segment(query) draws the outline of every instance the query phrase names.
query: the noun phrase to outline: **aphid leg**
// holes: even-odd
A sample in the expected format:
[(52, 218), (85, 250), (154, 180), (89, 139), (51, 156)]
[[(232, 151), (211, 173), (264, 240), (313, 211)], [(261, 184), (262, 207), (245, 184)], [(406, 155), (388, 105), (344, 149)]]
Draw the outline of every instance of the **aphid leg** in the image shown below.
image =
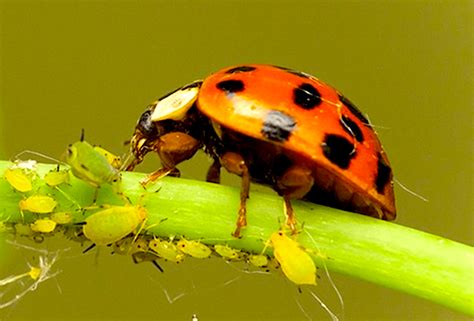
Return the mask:
[(235, 231), (232, 235), (237, 238), (241, 236), (240, 235), (241, 228), (247, 226), (246, 211), (246, 202), (249, 197), (250, 181), (250, 174), (247, 166), (242, 156), (236, 153), (232, 152), (226, 152), (221, 158), (221, 163), (224, 168), (231, 173), (241, 176), (242, 180), (241, 182), (239, 214), (237, 222)]
[(212, 164), (209, 168), (207, 173), (206, 180), (208, 182), (210, 182), (219, 184), (220, 182), (220, 170), (222, 166), (219, 160), (220, 159), (214, 159), (214, 160)]
[(296, 225), (297, 223), (291, 203), (291, 199), (299, 199), (306, 195), (312, 188), (314, 181), (311, 170), (305, 167), (299, 166), (292, 166), (286, 170), (282, 176), (277, 179), (277, 188), (279, 192), (284, 198), (284, 210), (286, 218), (286, 224), (291, 230), (293, 235), (297, 233)]

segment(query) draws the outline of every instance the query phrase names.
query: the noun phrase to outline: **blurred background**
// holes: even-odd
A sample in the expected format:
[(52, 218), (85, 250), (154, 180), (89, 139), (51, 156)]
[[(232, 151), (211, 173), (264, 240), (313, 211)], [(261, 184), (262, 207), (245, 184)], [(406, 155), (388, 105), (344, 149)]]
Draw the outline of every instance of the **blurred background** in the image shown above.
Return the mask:
[[(151, 1), (10, 1), (0, 0), (0, 80), (0, 155), (7, 160), (23, 150), (33, 150), (59, 159), (67, 145), (79, 139), (81, 128), (85, 129), (87, 140), (120, 154), (126, 151), (123, 142), (130, 138), (136, 122), (146, 105), (165, 93), (229, 65), (252, 63), (266, 63), (285, 66), (312, 74), (339, 89), (366, 113), (375, 125), (391, 161), (397, 180), (430, 201), (425, 202), (396, 186), (398, 214), (397, 223), (473, 245), (473, 75), (473, 1), (203, 1), (199, 0)], [(70, 248), (53, 268), (62, 272), (41, 285), (11, 308), (0, 311), (0, 319), (9, 320), (190, 320), (194, 312), (202, 320), (332, 320), (319, 303), (307, 293), (301, 293), (278, 273), (267, 275), (245, 273), (243, 265), (225, 263), (221, 260), (190, 260), (179, 266), (164, 264), (165, 273), (160, 273), (150, 264), (134, 265), (128, 257), (110, 256), (107, 251), (92, 251), (84, 256), (78, 244), (58, 238), (35, 246), (48, 249)], [(313, 291), (342, 319), (343, 313), (346, 320), (470, 320), (466, 317), (424, 300), (332, 273), (344, 301), (342, 309), (333, 288), (325, 281)], [(1, 277), (24, 270), (37, 254), (3, 244), (4, 251), (11, 251), (11, 260), (0, 265)], [(208, 161), (204, 155), (180, 166), (185, 177), (203, 179)], [(137, 170), (150, 171), (157, 167), (157, 157), (152, 157)], [(225, 183), (237, 185), (239, 181), (226, 176)]]

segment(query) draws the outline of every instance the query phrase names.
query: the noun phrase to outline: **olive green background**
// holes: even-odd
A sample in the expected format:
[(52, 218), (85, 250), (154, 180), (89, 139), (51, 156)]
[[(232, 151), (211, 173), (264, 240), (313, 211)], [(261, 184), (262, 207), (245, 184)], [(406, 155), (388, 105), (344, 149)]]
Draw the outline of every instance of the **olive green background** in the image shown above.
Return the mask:
[[(137, 119), (147, 104), (168, 91), (229, 65), (248, 63), (267, 63), (285, 66), (311, 73), (338, 88), (368, 114), (375, 125), (392, 163), (397, 180), (430, 200), (425, 202), (396, 186), (398, 223), (473, 245), (473, 76), (473, 1), (185, 1), (0, 1), (1, 20), (0, 154), (5, 159), (27, 149), (59, 158), (67, 145), (79, 138), (81, 128), (85, 128), (87, 140), (119, 153), (126, 152), (122, 142), (129, 139)], [(14, 307), (0, 312), (0, 317), (11, 320), (187, 320), (196, 312), (200, 321), (221, 320), (308, 320), (331, 320), (307, 291), (302, 294), (282, 276), (243, 273), (244, 265), (225, 263), (221, 260), (190, 260), (179, 266), (164, 264), (165, 273), (160, 273), (150, 264), (134, 265), (128, 257), (109, 256), (107, 249), (82, 255), (80, 245), (62, 239), (36, 246), (52, 249), (68, 247), (56, 268), (62, 271), (57, 277), (42, 284)], [(468, 318), (423, 300), (332, 273), (344, 300), (345, 320), (464, 320)], [(26, 262), (32, 262), (34, 254), (7, 246), (14, 258), (0, 265), (1, 277), (27, 270)], [(314, 290), (335, 313), (343, 313), (334, 291), (324, 278)], [(202, 154), (182, 166), (183, 176), (202, 179), (208, 162)], [(156, 157), (152, 156), (139, 170), (149, 171), (157, 166)], [(225, 183), (238, 185), (237, 180), (226, 177)], [(170, 304), (167, 295), (178, 300)]]

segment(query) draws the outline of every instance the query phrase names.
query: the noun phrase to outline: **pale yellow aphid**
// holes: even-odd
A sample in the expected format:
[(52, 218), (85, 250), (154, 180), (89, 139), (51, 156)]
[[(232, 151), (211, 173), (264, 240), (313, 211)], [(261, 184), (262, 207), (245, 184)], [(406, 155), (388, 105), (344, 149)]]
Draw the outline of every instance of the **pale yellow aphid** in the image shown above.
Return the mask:
[(248, 258), (248, 262), (253, 265), (257, 267), (267, 267), (268, 265), (268, 258), (266, 255), (260, 254), (258, 255), (250, 255)]
[(201, 259), (206, 258), (210, 256), (212, 252), (211, 251), (208, 247), (200, 242), (192, 240), (190, 240), (182, 239), (178, 241), (177, 246), (180, 251), (195, 258), (199, 258)]
[(288, 279), (298, 285), (307, 284), (316, 285), (316, 268), (314, 262), (310, 256), (300, 244), (286, 235), (282, 230), (271, 234), (270, 240), (274, 249), (274, 255)]
[(129, 253), (132, 254), (140, 252), (147, 252), (148, 250), (148, 241), (147, 241), (143, 239), (138, 239), (133, 242), (132, 240), (132, 244), (130, 248)]
[(129, 254), (131, 250), (131, 248), (133, 241), (133, 237), (126, 237), (112, 244), (114, 254), (125, 255)]
[(18, 223), (14, 225), (15, 233), (15, 235), (22, 236), (31, 236), (33, 233), (29, 224)]
[(56, 169), (51, 170), (47, 173), (45, 174), (44, 178), (43, 178), (46, 184), (51, 187), (55, 187), (61, 184), (65, 183), (69, 183), (70, 179), (70, 172), (68, 169), (60, 170), (58, 165), (58, 168)]
[(21, 211), (27, 211), (40, 214), (47, 214), (52, 212), (57, 205), (57, 202), (52, 197), (44, 195), (32, 195), (25, 199), (19, 201), (19, 206)]
[(28, 173), (22, 168), (9, 168), (5, 170), (4, 175), (5, 178), (12, 187), (18, 191), (23, 193), (28, 192), (32, 190), (32, 175)]
[(4, 221), (0, 221), (0, 233), (8, 231), (8, 227), (5, 223)]
[(42, 271), (40, 267), (36, 267), (32, 266), (29, 271), (28, 274), (33, 280), (37, 280), (41, 274)]
[(94, 149), (105, 157), (111, 166), (112, 165), (114, 168), (119, 169), (120, 169), (122, 165), (122, 162), (120, 157), (115, 155), (109, 151), (99, 146), (94, 146)]
[(31, 224), (30, 225), (31, 230), (35, 232), (46, 233), (48, 233), (53, 232), (57, 224), (56, 222), (50, 219), (46, 218), (44, 219), (39, 219), (35, 221)]
[(168, 261), (179, 263), (183, 261), (185, 256), (179, 252), (175, 244), (171, 242), (158, 239), (153, 239), (148, 243), (149, 248), (153, 251), (160, 257)]
[(214, 247), (215, 252), (217, 253), (224, 258), (231, 260), (239, 260), (242, 256), (242, 254), (240, 250), (236, 250), (226, 245), (215, 244)]
[(50, 219), (60, 225), (67, 224), (71, 223), (72, 219), (72, 214), (68, 212), (55, 212), (50, 215)]
[(144, 207), (140, 206), (135, 206), (128, 205), (124, 206), (111, 206), (107, 209), (101, 210), (93, 214), (86, 219), (86, 223), (83, 227), (84, 235), (90, 240), (98, 245), (107, 245), (116, 242), (120, 240), (129, 234), (136, 231), (137, 227), (147, 219), (148, 213)]

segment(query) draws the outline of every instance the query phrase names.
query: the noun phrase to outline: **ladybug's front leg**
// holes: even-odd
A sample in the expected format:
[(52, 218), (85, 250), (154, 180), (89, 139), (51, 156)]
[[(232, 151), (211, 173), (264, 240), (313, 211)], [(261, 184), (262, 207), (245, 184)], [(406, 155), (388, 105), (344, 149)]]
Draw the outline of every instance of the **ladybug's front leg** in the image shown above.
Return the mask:
[(179, 171), (176, 167), (178, 164), (192, 157), (202, 145), (197, 140), (191, 136), (181, 132), (171, 132), (158, 138), (156, 144), (153, 149), (158, 153), (163, 167), (150, 174), (141, 182), (144, 186), (150, 182), (156, 181), (158, 179), (169, 174), (175, 176), (179, 176)]
[(240, 237), (241, 228), (247, 226), (246, 211), (246, 202), (249, 196), (250, 180), (250, 176), (248, 168), (243, 157), (239, 154), (232, 152), (226, 152), (220, 159), (222, 166), (229, 172), (238, 175), (242, 177), (241, 185), (239, 214), (234, 233), (232, 235), (235, 237)]
[(314, 181), (311, 170), (303, 166), (294, 165), (287, 169), (282, 176), (277, 179), (277, 189), (280, 194), (283, 195), (285, 203), (285, 208), (286, 224), (291, 230), (293, 235), (297, 233), (296, 224), (297, 222), (291, 204), (291, 199), (299, 199), (305, 196), (312, 188)]

